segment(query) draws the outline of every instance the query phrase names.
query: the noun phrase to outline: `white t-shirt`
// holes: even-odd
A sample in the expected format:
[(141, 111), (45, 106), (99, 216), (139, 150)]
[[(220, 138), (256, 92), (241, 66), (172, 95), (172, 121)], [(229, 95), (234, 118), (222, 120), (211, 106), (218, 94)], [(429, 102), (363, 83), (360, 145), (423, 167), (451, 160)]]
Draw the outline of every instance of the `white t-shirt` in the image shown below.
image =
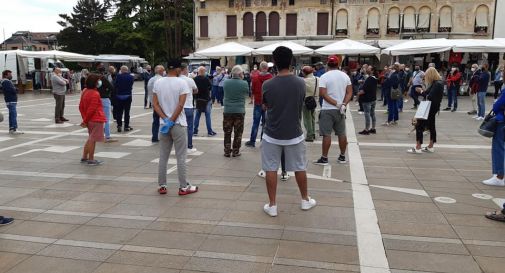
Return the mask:
[[(339, 70), (330, 70), (320, 77), (319, 84), (319, 88), (326, 88), (328, 96), (337, 101), (337, 105), (341, 105), (345, 97), (346, 93), (347, 86), (351, 85), (351, 81), (348, 75), (343, 72)], [(338, 109), (337, 106), (332, 105), (325, 100), (323, 102), (321, 109), (323, 110)]]
[[(186, 83), (183, 79), (175, 77), (163, 77), (156, 81), (154, 85), (153, 93), (157, 96), (159, 103), (164, 113), (171, 119), (173, 113), (176, 109), (178, 105), (179, 99), (181, 95), (189, 93), (188, 88)], [(187, 126), (187, 123), (184, 110), (183, 112), (182, 110), (175, 123), (183, 126)], [(160, 118), (160, 122), (163, 123), (163, 122)]]
[(191, 78), (188, 77), (184, 75), (180, 75), (180, 78), (184, 80), (186, 83), (189, 92), (186, 98), (186, 102), (185, 103), (184, 108), (193, 108), (193, 90), (198, 88), (197, 87), (195, 81)]

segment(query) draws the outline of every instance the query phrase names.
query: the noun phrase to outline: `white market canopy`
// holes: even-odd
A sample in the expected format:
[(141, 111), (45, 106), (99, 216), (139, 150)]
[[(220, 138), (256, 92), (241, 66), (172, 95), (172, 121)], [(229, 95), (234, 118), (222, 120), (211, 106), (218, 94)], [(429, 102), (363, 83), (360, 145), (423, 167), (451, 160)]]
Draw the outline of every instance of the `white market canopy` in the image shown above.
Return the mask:
[(453, 51), (456, 52), (505, 52), (505, 41), (501, 41), (497, 39), (492, 40), (488, 39), (454, 39), (456, 40), (451, 40), (454, 44)]
[(45, 51), (33, 51), (15, 50), (16, 54), (20, 57), (27, 58), (53, 58), (65, 61), (76, 62), (93, 62), (95, 59), (95, 57), (90, 55), (86, 55), (75, 53), (55, 50)]
[(342, 55), (375, 54), (380, 53), (380, 49), (363, 43), (347, 39), (345, 39), (328, 45), (318, 49), (315, 52), (319, 54), (326, 55), (340, 54)]
[(281, 42), (275, 43), (256, 49), (253, 53), (256, 55), (272, 55), (273, 52), (277, 47), (282, 46), (289, 48), (293, 51), (293, 55), (304, 55), (309, 54), (307, 55), (313, 54), (314, 50), (310, 48), (301, 45), (290, 41), (285, 41)]
[(194, 56), (213, 57), (221, 57), (242, 56), (251, 55), (253, 48), (248, 47), (234, 42), (230, 42), (222, 44), (216, 46), (201, 50), (194, 53)]
[(446, 51), (451, 50), (454, 44), (452, 41), (444, 38), (438, 39), (428, 39), (410, 40), (404, 43), (398, 44), (387, 48), (382, 50), (382, 54), (389, 54), (394, 56), (403, 55), (423, 54), (432, 53), (442, 52)]
[(94, 56), (96, 62), (101, 62), (120, 63), (145, 63), (145, 59), (138, 56), (126, 55), (105, 54), (100, 54), (102, 55)]

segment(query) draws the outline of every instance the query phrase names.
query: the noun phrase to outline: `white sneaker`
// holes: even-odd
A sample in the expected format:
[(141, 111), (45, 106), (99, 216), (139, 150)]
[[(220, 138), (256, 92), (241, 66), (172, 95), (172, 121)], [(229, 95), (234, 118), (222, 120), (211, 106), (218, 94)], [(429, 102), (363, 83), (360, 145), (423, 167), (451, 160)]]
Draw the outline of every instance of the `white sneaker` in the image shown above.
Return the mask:
[(265, 213), (272, 217), (276, 217), (278, 215), (277, 210), (277, 205), (271, 206), (269, 204), (265, 204), (263, 209)]
[(476, 115), (476, 116), (471, 117), (474, 119), (478, 119), (480, 117)]
[(310, 198), (312, 197), (307, 197), (310, 199), (307, 201), (302, 199), (301, 205), (301, 209), (304, 210), (310, 210), (311, 208), (315, 207), (317, 203), (315, 199)]
[(259, 176), (263, 178), (267, 177), (266, 176), (266, 174), (264, 170), (262, 170), (258, 173), (258, 177)]
[(423, 148), (422, 149), (423, 152), (434, 153), (435, 151), (434, 147), (431, 148), (427, 146)]
[(490, 178), (486, 180), (483, 180), (482, 183), (485, 184), (492, 182), (493, 180), (497, 178), (497, 175), (496, 174), (492, 174), (494, 175)]
[(16, 130), (9, 130), (9, 134), (14, 135), (18, 135), (25, 134), (23, 132)]
[(198, 151), (197, 150), (196, 148), (189, 149), (188, 147), (187, 152), (187, 154), (192, 154)]
[(482, 182), (483, 184), (491, 186), (505, 186), (505, 182), (504, 179), (500, 179), (495, 176), (493, 176), (493, 178), (483, 181)]
[(362, 111), (358, 111), (359, 116), (360, 115), (363, 115), (365, 113)]
[(484, 117), (480, 117), (476, 118), (477, 121), (481, 121), (484, 120)]
[(407, 152), (408, 153), (417, 154), (421, 154), (423, 153), (422, 149), (410, 148), (412, 149), (408, 149)]

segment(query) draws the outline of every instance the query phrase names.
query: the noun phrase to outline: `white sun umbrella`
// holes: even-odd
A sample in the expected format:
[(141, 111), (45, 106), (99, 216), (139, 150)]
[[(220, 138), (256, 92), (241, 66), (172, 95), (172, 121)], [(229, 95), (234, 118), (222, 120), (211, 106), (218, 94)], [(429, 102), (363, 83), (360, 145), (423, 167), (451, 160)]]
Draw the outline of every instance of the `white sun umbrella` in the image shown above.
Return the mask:
[(194, 53), (195, 56), (214, 57), (223, 57), (240, 56), (244, 56), (251, 55), (253, 48), (248, 47), (234, 42), (228, 42), (219, 45), (198, 51)]
[(272, 55), (273, 52), (277, 47), (282, 46), (292, 49), (293, 55), (308, 55), (313, 54), (314, 50), (310, 48), (301, 45), (294, 42), (288, 41), (285, 41), (281, 42), (275, 43), (256, 49), (253, 53), (257, 55)]
[(453, 48), (453, 52), (505, 52), (505, 42), (500, 42), (499, 40), (483, 39), (458, 39), (454, 40), (450, 40), (455, 44)]
[(452, 41), (444, 38), (438, 39), (428, 39), (410, 40), (404, 43), (392, 46), (382, 50), (382, 54), (389, 54), (394, 56), (403, 55), (421, 54), (442, 52), (446, 51), (451, 50), (454, 44)]
[(361, 54), (366, 55), (376, 54), (380, 53), (380, 49), (363, 43), (347, 39), (345, 39), (328, 45), (318, 49), (315, 52), (319, 54), (326, 55), (340, 54), (343, 55), (357, 55)]

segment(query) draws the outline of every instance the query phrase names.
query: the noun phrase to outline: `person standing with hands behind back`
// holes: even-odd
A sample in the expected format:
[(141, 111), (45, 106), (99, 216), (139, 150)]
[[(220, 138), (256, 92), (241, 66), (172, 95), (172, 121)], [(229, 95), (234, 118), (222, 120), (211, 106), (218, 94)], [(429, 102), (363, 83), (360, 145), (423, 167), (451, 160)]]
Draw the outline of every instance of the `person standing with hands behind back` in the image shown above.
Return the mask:
[(184, 110), (187, 95), (190, 91), (185, 81), (179, 77), (181, 69), (181, 62), (178, 60), (169, 60), (167, 63), (167, 77), (163, 77), (154, 83), (153, 96), (153, 106), (155, 111), (163, 122), (160, 128), (160, 154), (158, 174), (159, 194), (167, 194), (167, 164), (172, 148), (175, 147), (175, 153), (177, 161), (177, 168), (179, 183), (179, 195), (186, 195), (194, 193), (198, 191), (198, 187), (189, 184), (186, 177), (187, 167), (186, 169), (187, 147), (187, 122)]
[(94, 166), (102, 164), (104, 162), (94, 159), (94, 155), (96, 142), (104, 142), (104, 124), (107, 120), (103, 111), (103, 107), (100, 94), (98, 90), (103, 84), (98, 75), (94, 74), (90, 74), (86, 80), (86, 89), (84, 89), (80, 99), (79, 109), (82, 119), (81, 127), (88, 128), (89, 137), (85, 144), (83, 151), (83, 155), (81, 159), (81, 163), (85, 163), (89, 165)]
[(12, 77), (12, 71), (8, 70), (2, 71), (2, 78), (0, 81), (0, 86), (3, 91), (4, 97), (5, 102), (9, 112), (9, 134), (14, 135), (24, 134), (17, 130), (17, 109), (16, 111), (17, 103), (17, 89), (11, 81)]
[(68, 80), (67, 80), (62, 77), (62, 73), (60, 68), (54, 68), (53, 74), (51, 78), (52, 88), (52, 92), (56, 102), (55, 109), (55, 123), (60, 124), (69, 120), (64, 118), (65, 96), (67, 89)]

